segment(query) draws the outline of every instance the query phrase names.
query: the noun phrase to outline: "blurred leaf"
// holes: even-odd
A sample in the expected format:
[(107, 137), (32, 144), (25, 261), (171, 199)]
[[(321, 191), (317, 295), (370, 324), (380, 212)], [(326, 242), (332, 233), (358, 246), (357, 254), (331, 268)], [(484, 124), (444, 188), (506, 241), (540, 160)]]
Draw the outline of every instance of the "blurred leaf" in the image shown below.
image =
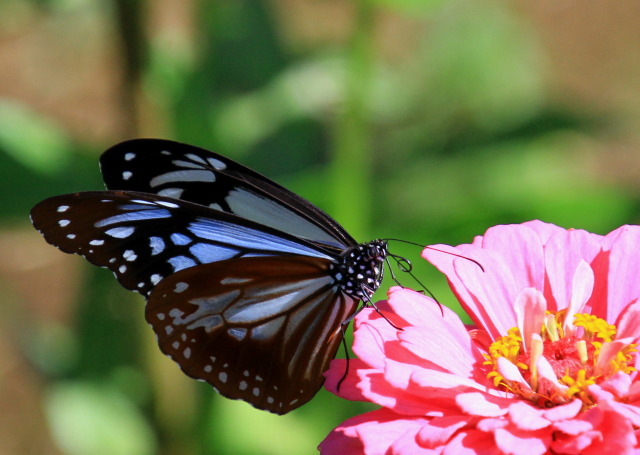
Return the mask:
[(156, 442), (150, 428), (138, 410), (120, 394), (112, 389), (94, 384), (79, 382), (68, 382), (52, 386), (46, 398), (46, 414), (55, 440), (66, 455), (150, 455), (156, 452)]
[(11, 155), (15, 160), (36, 171), (43, 173), (53, 173), (64, 167), (70, 158), (70, 142), (61, 128), (55, 125), (52, 121), (32, 110), (25, 105), (0, 98), (0, 148)]
[(424, 117), (430, 126), (428, 134), (460, 136), (465, 134), (465, 129), (478, 129), (491, 132), (513, 128), (527, 121), (539, 112), (544, 102), (541, 50), (530, 27), (523, 19), (501, 2), (489, 1), (481, 3), (455, 0), (451, 2), (433, 19), (434, 27), (428, 35), (425, 44), (423, 80), (415, 80), (414, 93), (424, 93), (418, 100), (424, 102)]

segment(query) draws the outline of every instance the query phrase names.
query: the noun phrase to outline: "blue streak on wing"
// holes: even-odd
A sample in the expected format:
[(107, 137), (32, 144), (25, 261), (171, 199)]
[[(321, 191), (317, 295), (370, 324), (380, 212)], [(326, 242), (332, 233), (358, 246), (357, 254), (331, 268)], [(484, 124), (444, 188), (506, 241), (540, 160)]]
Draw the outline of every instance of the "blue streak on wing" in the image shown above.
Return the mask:
[(207, 239), (229, 245), (234, 247), (267, 253), (272, 252), (276, 254), (297, 254), (328, 259), (332, 261), (332, 258), (315, 249), (290, 240), (243, 226), (217, 220), (198, 218), (197, 221), (190, 223), (187, 228), (191, 233), (203, 239)]
[(156, 209), (154, 210), (142, 210), (135, 212), (125, 213), (106, 218), (95, 223), (95, 227), (102, 227), (118, 223), (128, 223), (140, 221), (144, 221), (154, 219), (170, 218), (171, 214), (167, 209)]
[(201, 262), (204, 263), (208, 263), (220, 261), (232, 258), (240, 254), (237, 249), (229, 248), (202, 243), (197, 243), (189, 248), (189, 252)]

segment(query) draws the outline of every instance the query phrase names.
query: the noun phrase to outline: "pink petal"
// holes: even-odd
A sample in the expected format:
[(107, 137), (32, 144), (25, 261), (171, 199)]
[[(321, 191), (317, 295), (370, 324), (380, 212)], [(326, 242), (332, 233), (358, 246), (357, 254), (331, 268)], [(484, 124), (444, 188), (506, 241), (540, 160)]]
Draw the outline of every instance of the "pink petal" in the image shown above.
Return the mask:
[(556, 374), (549, 362), (545, 357), (540, 357), (536, 364), (538, 371), (539, 377), (546, 379), (549, 383), (554, 385), (557, 391), (561, 393), (567, 390), (568, 386), (564, 385), (559, 382)]
[(504, 428), (495, 430), (494, 437), (496, 444), (502, 453), (513, 455), (542, 455), (546, 453), (551, 442), (551, 432), (547, 430), (529, 431), (521, 431), (515, 428)]
[(580, 412), (582, 407), (582, 403), (579, 399), (575, 399), (569, 403), (562, 405), (554, 407), (544, 411), (544, 417), (552, 422), (556, 422), (562, 420), (571, 419), (575, 417)]
[(483, 265), (485, 271), (480, 270), (477, 265), (462, 259), (457, 259), (454, 263), (454, 277), (446, 276), (459, 294), (461, 291), (469, 296), (460, 302), (465, 310), (479, 327), (484, 329), (495, 339), (506, 333), (508, 329), (516, 325), (516, 319), (513, 304), (516, 295), (519, 289), (508, 265), (503, 258), (490, 251), (482, 250), (473, 253), (475, 258)]
[(390, 310), (405, 321), (402, 327), (414, 327), (421, 328), (428, 332), (435, 331), (445, 334), (449, 338), (457, 340), (468, 340), (468, 330), (461, 321), (458, 315), (447, 307), (437, 305), (434, 300), (418, 292), (403, 288), (395, 287), (388, 292), (389, 299), (388, 300)]
[(595, 372), (597, 375), (608, 376), (611, 374), (612, 362), (620, 351), (632, 342), (633, 340), (628, 338), (626, 339), (617, 339), (611, 342), (603, 342), (595, 366)]
[[(356, 318), (353, 348), (354, 353), (362, 360), (372, 367), (382, 369), (385, 363), (385, 343), (390, 340), (396, 340), (398, 331), (392, 325), (372, 309), (364, 308)], [(386, 314), (392, 311), (387, 302), (384, 301), (376, 303), (381, 312)]]
[(544, 245), (548, 242), (549, 238), (556, 234), (561, 233), (567, 232), (567, 230), (556, 225), (538, 220), (533, 220), (522, 223), (523, 226), (526, 226), (533, 230), (539, 238), (542, 244)]
[(550, 426), (551, 422), (544, 417), (544, 410), (539, 408), (535, 408), (531, 405), (522, 401), (518, 401), (509, 406), (509, 415), (515, 427), (521, 430), (532, 431), (538, 430)]
[(574, 317), (576, 313), (584, 312), (584, 307), (592, 294), (594, 286), (594, 274), (592, 269), (584, 260), (580, 260), (572, 278), (571, 295), (567, 309), (567, 313), (563, 327), (565, 331), (565, 336), (575, 335), (575, 328), (573, 324)]
[[(637, 442), (633, 427), (630, 421), (614, 412), (607, 411), (597, 407), (591, 409), (582, 415), (581, 418), (591, 423), (597, 433), (594, 438), (590, 432), (584, 435), (592, 441), (580, 451), (584, 455), (630, 455), (635, 453), (634, 449)], [(577, 436), (573, 438), (580, 440)]]
[(638, 245), (640, 245), (640, 226), (624, 226), (608, 234), (606, 239), (612, 239), (608, 273), (608, 300), (606, 306), (600, 305), (597, 311), (594, 306), (594, 313), (610, 321), (615, 321), (625, 306), (635, 301), (640, 295), (640, 261), (638, 261)]
[(454, 248), (444, 245), (433, 245), (438, 249), (464, 255), (479, 261), (484, 266), (484, 272), (474, 263), (470, 261), (427, 249), (423, 250), (423, 256), (444, 273), (445, 273), (452, 289), (465, 310), (479, 327), (486, 330), (494, 340), (515, 325), (515, 317), (512, 307), (512, 300), (517, 292), (516, 285), (509, 269), (500, 256), (487, 250), (473, 249), (466, 251), (463, 247)]
[(616, 338), (633, 338), (635, 342), (640, 336), (640, 300), (636, 300), (629, 305), (625, 307), (619, 316), (615, 324), (617, 328)]
[(320, 454), (327, 455), (335, 454), (340, 455), (380, 455), (387, 454), (394, 443), (400, 439), (407, 438), (416, 439), (416, 435), (429, 420), (418, 418), (405, 418), (385, 409), (380, 409), (347, 420), (330, 433), (319, 446)]
[(635, 404), (629, 404), (624, 402), (618, 401), (616, 396), (612, 393), (597, 385), (593, 385), (589, 387), (589, 391), (597, 400), (600, 407), (605, 410), (610, 410), (630, 422), (636, 426), (640, 426), (640, 408)]
[(464, 428), (470, 425), (471, 419), (467, 416), (459, 415), (454, 416), (448, 416), (440, 418), (434, 418), (427, 424), (422, 427), (418, 435), (418, 439), (422, 446), (432, 448), (446, 444), (455, 433)]
[(561, 421), (553, 423), (553, 428), (567, 435), (574, 436), (586, 433), (593, 429), (593, 425), (589, 422), (584, 420), (576, 419)]
[(480, 431), (469, 430), (469, 431), (459, 433), (454, 437), (450, 443), (445, 446), (442, 455), (497, 455), (497, 449), (494, 440), (493, 435)]
[(464, 377), (472, 377), (474, 370), (474, 366), (484, 360), (465, 332), (465, 339), (458, 339), (448, 333), (445, 326), (436, 326), (429, 330), (416, 327), (409, 327), (399, 334), (399, 338), (405, 348), (417, 356), (432, 363), (439, 369)]
[(331, 361), (330, 368), (324, 374), (326, 379), (324, 385), (327, 390), (336, 395), (349, 400), (360, 401), (366, 401), (362, 393), (358, 383), (362, 380), (359, 376), (363, 370), (374, 372), (377, 370), (370, 369), (359, 359), (355, 358), (350, 360), (349, 367), (349, 374), (342, 382), (338, 391), (338, 383), (343, 377), (347, 367), (346, 359), (335, 359)]
[(543, 290), (544, 282), (544, 262), (543, 243), (534, 226), (520, 225), (503, 225), (493, 227), (487, 230), (482, 242), (482, 247), (497, 254), (504, 259), (507, 266), (515, 280), (516, 291), (526, 287), (532, 287)]
[(517, 366), (510, 361), (503, 357), (499, 357), (497, 360), (497, 371), (507, 380), (516, 383), (520, 386), (523, 391), (527, 392), (531, 390), (529, 383), (525, 380)]
[(545, 245), (545, 262), (546, 274), (552, 295), (547, 295), (549, 310), (557, 311), (568, 307), (573, 291), (573, 284), (576, 270), (580, 261), (590, 264), (602, 249), (600, 244), (602, 237), (582, 230), (567, 230), (560, 229), (550, 236)]
[(470, 415), (489, 417), (495, 417), (505, 415), (508, 411), (507, 406), (514, 400), (495, 397), (479, 392), (471, 392), (469, 393), (462, 393), (458, 394), (455, 400), (458, 405), (463, 412)]
[(542, 293), (534, 288), (525, 288), (517, 294), (514, 307), (517, 317), (517, 325), (522, 335), (525, 350), (529, 350), (532, 340), (531, 338), (534, 333), (540, 333), (542, 327), (544, 323), (546, 314), (546, 301)]
[(632, 397), (629, 397), (632, 386), (632, 381), (631, 376), (622, 372), (618, 372), (610, 377), (600, 384), (600, 387), (612, 393), (615, 397), (628, 400)]
[(511, 423), (506, 419), (501, 416), (496, 418), (484, 418), (477, 423), (476, 428), (481, 431), (493, 434), (496, 429), (503, 428), (509, 425)]

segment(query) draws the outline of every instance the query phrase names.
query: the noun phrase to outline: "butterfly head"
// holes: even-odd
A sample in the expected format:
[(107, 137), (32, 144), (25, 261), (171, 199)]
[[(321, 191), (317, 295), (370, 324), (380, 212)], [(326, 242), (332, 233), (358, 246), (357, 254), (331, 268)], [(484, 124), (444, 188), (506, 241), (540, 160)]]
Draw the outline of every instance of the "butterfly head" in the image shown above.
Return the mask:
[(375, 240), (371, 242), (355, 246), (345, 251), (336, 263), (331, 265), (331, 273), (343, 292), (355, 299), (368, 301), (379, 287), (383, 278), (384, 262), (388, 254), (387, 247), (387, 242), (384, 240)]

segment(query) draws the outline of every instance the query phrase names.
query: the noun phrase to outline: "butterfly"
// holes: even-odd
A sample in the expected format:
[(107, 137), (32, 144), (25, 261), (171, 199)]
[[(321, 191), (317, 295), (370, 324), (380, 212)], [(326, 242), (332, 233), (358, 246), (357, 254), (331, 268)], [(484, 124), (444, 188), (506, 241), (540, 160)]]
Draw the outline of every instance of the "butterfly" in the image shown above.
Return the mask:
[(31, 210), (31, 221), (47, 242), (65, 252), (81, 255), (93, 264), (110, 269), (122, 286), (146, 297), (145, 317), (154, 330), (161, 351), (175, 361), (186, 375), (210, 383), (218, 392), (229, 398), (243, 400), (260, 409), (283, 415), (311, 400), (323, 384), (323, 377), (343, 338), (343, 324), (351, 319), (362, 301), (367, 304), (382, 281), (388, 242), (380, 240), (359, 244), (331, 217), (306, 200), (265, 177), (225, 157), (193, 146), (160, 139), (135, 139), (113, 146), (100, 156), (101, 171), (107, 190), (55, 196), (39, 203)]

